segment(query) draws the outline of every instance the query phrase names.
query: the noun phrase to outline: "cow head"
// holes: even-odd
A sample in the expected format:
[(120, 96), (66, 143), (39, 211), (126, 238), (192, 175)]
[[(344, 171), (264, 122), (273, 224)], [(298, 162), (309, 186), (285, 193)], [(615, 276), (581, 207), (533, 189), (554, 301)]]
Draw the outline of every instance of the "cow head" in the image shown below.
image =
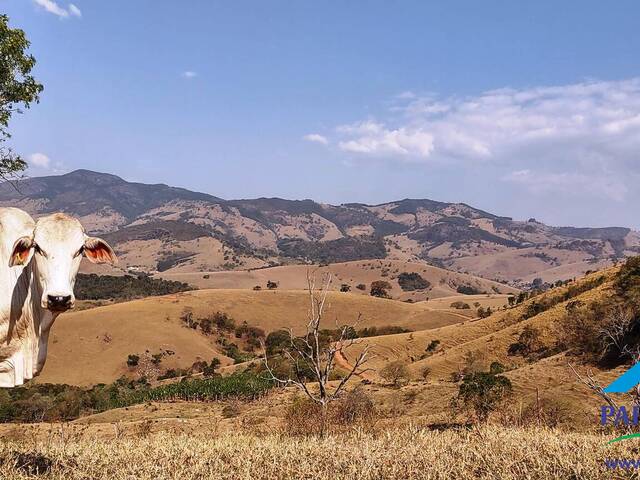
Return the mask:
[(14, 245), (10, 261), (10, 266), (25, 265), (31, 261), (34, 265), (34, 274), (41, 291), (41, 306), (55, 314), (65, 311), (74, 306), (75, 300), (73, 290), (82, 255), (95, 263), (116, 263), (116, 257), (112, 249), (104, 240), (86, 235), (82, 226), (77, 219), (58, 213), (37, 220), (32, 236), (20, 237)]

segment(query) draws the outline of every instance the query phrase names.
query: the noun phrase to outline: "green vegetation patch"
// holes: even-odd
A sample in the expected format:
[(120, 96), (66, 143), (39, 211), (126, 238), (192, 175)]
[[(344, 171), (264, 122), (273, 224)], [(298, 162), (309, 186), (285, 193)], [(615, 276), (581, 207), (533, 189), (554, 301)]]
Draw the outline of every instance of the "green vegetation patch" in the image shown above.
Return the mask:
[(419, 274), (415, 272), (407, 273), (409, 272), (403, 272), (398, 275), (398, 282), (402, 290), (405, 291), (423, 290), (428, 289), (431, 285), (429, 281), (425, 279)]
[(188, 401), (214, 401), (232, 398), (248, 400), (257, 399), (275, 385), (263, 376), (248, 372), (242, 372), (223, 377), (219, 376), (201, 379), (186, 378), (179, 382), (160, 386), (152, 387), (144, 380), (130, 381), (124, 377), (109, 385), (101, 384), (88, 389), (68, 385), (54, 384), (34, 384), (27, 387), (0, 390), (0, 422), (5, 423), (13, 422), (26, 423), (74, 420), (81, 416), (152, 401), (158, 402), (179, 400)]
[(153, 296), (164, 295), (193, 290), (194, 288), (186, 283), (152, 278), (142, 275), (137, 277), (129, 275), (119, 276), (88, 274), (78, 274), (76, 279), (75, 292), (77, 300), (103, 300), (107, 299), (124, 300)]

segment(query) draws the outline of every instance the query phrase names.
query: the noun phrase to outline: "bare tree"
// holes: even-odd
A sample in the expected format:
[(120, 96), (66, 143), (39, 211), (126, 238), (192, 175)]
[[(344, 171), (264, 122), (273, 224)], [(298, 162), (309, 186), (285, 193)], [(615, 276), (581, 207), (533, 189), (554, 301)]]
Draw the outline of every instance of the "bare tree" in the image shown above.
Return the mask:
[(578, 380), (606, 402), (610, 406), (617, 410), (618, 406), (614, 399), (608, 394), (604, 391), (604, 387), (601, 386), (593, 376), (592, 371), (588, 371), (585, 376), (579, 374), (573, 365), (569, 364), (570, 368)]
[(600, 334), (603, 340), (604, 348), (606, 352), (609, 348), (614, 347), (622, 354), (629, 357), (636, 362), (638, 361), (638, 353), (630, 350), (628, 345), (624, 343), (625, 338), (630, 330), (634, 319), (634, 313), (632, 309), (624, 306), (618, 305), (611, 309), (606, 318), (604, 323), (605, 327), (600, 330)]
[[(298, 337), (294, 336), (293, 331), (289, 328), (289, 346), (283, 352), (284, 356), (291, 362), (293, 369), (292, 375), (283, 378), (275, 373), (269, 362), (265, 347), (264, 364), (272, 380), (284, 386), (294, 385), (299, 389), (312, 401), (319, 405), (321, 410), (321, 419), (320, 432), (322, 437), (326, 434), (328, 404), (337, 399), (353, 375), (358, 375), (369, 369), (360, 370), (367, 360), (369, 347), (365, 346), (334, 389), (328, 383), (336, 365), (336, 355), (342, 355), (344, 351), (355, 343), (350, 334), (354, 329), (360, 319), (360, 314), (355, 324), (348, 326), (338, 326), (336, 317), (336, 327), (339, 335), (337, 340), (326, 342), (322, 337), (320, 326), (324, 317), (328, 292), (332, 279), (331, 274), (324, 275), (320, 287), (316, 289), (315, 276), (307, 272), (307, 286), (310, 307), (308, 313), (305, 335)], [(317, 384), (317, 388), (310, 388), (307, 383)]]

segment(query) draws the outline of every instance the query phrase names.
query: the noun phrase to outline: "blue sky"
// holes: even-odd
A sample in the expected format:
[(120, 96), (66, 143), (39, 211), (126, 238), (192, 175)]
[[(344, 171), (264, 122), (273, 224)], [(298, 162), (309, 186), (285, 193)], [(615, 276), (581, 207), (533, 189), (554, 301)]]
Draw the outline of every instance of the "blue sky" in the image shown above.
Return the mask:
[(45, 87), (40, 103), (12, 122), (14, 148), (32, 161), (31, 176), (84, 168), (113, 173), (130, 180), (181, 186), (227, 198), (274, 196), (296, 199), (308, 198), (331, 203), (354, 202), (378, 203), (407, 197), (464, 202), (495, 213), (521, 219), (532, 217), (556, 225), (622, 225), (639, 228), (640, 176), (640, 32), (637, 27), (640, 5), (636, 2), (388, 1), (349, 2), (273, 1), (191, 1), (1, 0), (2, 10), (29, 36), (38, 63), (35, 73)]

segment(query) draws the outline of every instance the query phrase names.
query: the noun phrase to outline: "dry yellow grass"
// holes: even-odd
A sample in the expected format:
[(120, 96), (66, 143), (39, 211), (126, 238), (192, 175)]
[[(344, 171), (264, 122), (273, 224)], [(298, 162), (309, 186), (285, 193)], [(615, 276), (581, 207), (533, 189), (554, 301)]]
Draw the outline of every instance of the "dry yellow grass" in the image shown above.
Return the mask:
[[(39, 382), (62, 383), (81, 385), (110, 382), (127, 372), (126, 361), (128, 354), (171, 350), (176, 354), (163, 359), (163, 368), (190, 367), (198, 356), (208, 360), (215, 356), (221, 357), (225, 365), (232, 361), (223, 355), (214, 340), (184, 326), (179, 318), (184, 309), (190, 309), (196, 317), (222, 311), (232, 316), (238, 324), (246, 320), (249, 325), (261, 327), (268, 332), (278, 328), (289, 327), (299, 334), (304, 327), (308, 306), (308, 293), (303, 291), (200, 290), (161, 297), (155, 297), (63, 314), (52, 328), (48, 358)], [(456, 311), (431, 309), (427, 303), (412, 304), (346, 293), (330, 292), (325, 328), (335, 328), (336, 317), (341, 325), (354, 323), (362, 315), (358, 328), (373, 326), (395, 325), (417, 330), (434, 328), (459, 322), (466, 319)]]
[(100, 440), (56, 432), (44, 441), (3, 441), (0, 445), (0, 477), (4, 479), (27, 478), (25, 466), (22, 470), (16, 467), (16, 451), (43, 455), (53, 461), (51, 470), (38, 478), (63, 480), (98, 479), (120, 480), (141, 479), (281, 479), (304, 478), (369, 479), (552, 479), (610, 479), (622, 474), (605, 468), (604, 458), (636, 458), (636, 443), (630, 442), (606, 446), (607, 437), (596, 434), (581, 434), (539, 429), (505, 429), (493, 425), (470, 430), (435, 432), (416, 427), (407, 427), (370, 434), (354, 432), (325, 438), (292, 438), (276, 434), (262, 436), (239, 432), (217, 435), (208, 434), (152, 433), (147, 435), (142, 427), (138, 438), (127, 437)]
[[(475, 286), (478, 290), (494, 293), (494, 288), (503, 293), (517, 292), (514, 288), (482, 278), (460, 273), (453, 272), (424, 264), (393, 260), (365, 260), (351, 262), (337, 263), (322, 267), (305, 265), (292, 265), (253, 270), (208, 272), (180, 271), (172, 270), (158, 274), (161, 278), (186, 282), (202, 288), (217, 288), (250, 289), (259, 284), (264, 289), (268, 280), (278, 282), (281, 289), (300, 290), (307, 288), (307, 272), (314, 272), (317, 278), (328, 272), (332, 273), (334, 280), (331, 288), (338, 290), (343, 282), (350, 285), (352, 293), (367, 295), (370, 283), (377, 280), (387, 280), (392, 286), (390, 293), (394, 299), (420, 301), (447, 296), (455, 295), (457, 286), (462, 284)], [(433, 285), (430, 290), (407, 292), (402, 291), (397, 282), (397, 275), (403, 272), (416, 272)], [(354, 288), (361, 283), (367, 285), (367, 291), (362, 291)]]

